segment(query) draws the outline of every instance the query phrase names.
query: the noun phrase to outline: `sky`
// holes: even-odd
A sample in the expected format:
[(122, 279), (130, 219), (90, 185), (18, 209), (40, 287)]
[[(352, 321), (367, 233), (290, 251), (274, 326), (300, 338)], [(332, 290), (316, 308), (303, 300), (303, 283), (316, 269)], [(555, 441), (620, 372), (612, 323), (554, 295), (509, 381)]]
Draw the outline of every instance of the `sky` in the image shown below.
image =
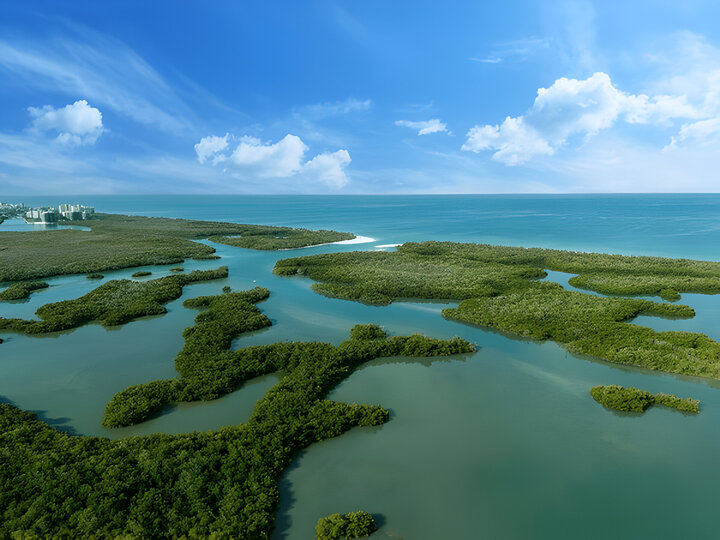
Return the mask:
[(720, 3), (709, 1), (423, 1), (182, 1), (44, 1), (0, 2), (0, 195), (105, 194), (314, 194), (720, 192)]

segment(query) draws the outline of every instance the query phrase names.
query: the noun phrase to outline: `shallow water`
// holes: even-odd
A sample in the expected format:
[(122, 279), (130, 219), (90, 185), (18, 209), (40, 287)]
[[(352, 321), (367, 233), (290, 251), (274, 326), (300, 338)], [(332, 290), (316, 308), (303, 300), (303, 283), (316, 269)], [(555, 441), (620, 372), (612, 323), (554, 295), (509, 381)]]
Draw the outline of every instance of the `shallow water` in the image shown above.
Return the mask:
[(48, 224), (35, 224), (27, 223), (22, 219), (7, 219), (2, 223), (0, 223), (0, 232), (9, 232), (55, 230), (65, 229), (86, 230), (90, 230), (89, 227), (74, 225)]
[[(343, 341), (354, 324), (376, 322), (396, 336), (416, 332), (442, 338), (460, 335), (478, 344), (479, 352), (453, 359), (378, 360), (365, 365), (334, 390), (332, 399), (384, 405), (392, 411), (391, 421), (379, 428), (359, 428), (333, 440), (315, 444), (298, 457), (283, 478), (276, 538), (309, 539), (319, 516), (361, 509), (380, 515), (380, 538), (430, 539), (445, 538), (716, 538), (715, 508), (720, 492), (720, 471), (716, 463), (720, 448), (720, 384), (575, 358), (554, 343), (538, 343), (444, 320), (439, 313), (446, 304), (409, 302), (376, 307), (314, 295), (306, 278), (279, 278), (270, 273), (277, 258), (341, 250), (374, 249), (378, 245), (430, 239), (479, 242), (720, 260), (720, 196), (595, 196), (497, 197), (91, 197), (84, 201), (102, 211), (338, 229), (372, 237), (376, 242), (267, 253), (217, 245), (220, 261), (186, 261), (185, 270), (229, 265), (231, 275), (225, 280), (189, 285), (182, 298), (170, 303), (166, 315), (139, 320), (110, 331), (96, 324), (50, 337), (0, 336), (0, 398), (34, 411), (58, 427), (88, 435), (121, 436), (161, 431), (170, 433), (210, 429), (247, 420), (255, 402), (277, 378), (270, 376), (248, 383), (234, 393), (210, 403), (183, 404), (142, 425), (122, 430), (106, 430), (99, 425), (104, 405), (113, 394), (129, 385), (174, 376), (173, 359), (182, 346), (181, 329), (191, 324), (197, 312), (181, 307), (184, 298), (219, 293), (225, 284), (239, 290), (259, 285), (270, 288), (271, 298), (258, 305), (274, 326), (237, 339), (233, 347), (293, 340)], [(693, 417), (657, 406), (642, 415), (615, 414), (594, 403), (587, 390), (597, 384), (617, 384), (701, 399), (701, 413)], [(639, 316), (634, 322), (662, 330), (698, 330), (719, 339), (720, 296), (685, 295), (680, 302), (694, 306), (698, 316), (685, 321)], [(28, 317), (43, 303), (80, 296), (99, 284), (79, 275), (49, 279), (50, 288), (33, 294), (27, 302), (0, 303), (0, 315)], [(105, 274), (105, 280), (131, 275), (137, 268)], [(168, 274), (169, 266), (147, 267), (157, 277)], [(566, 284), (569, 274), (551, 273), (550, 279)], [(27, 204), (54, 204), (55, 200), (26, 200)]]

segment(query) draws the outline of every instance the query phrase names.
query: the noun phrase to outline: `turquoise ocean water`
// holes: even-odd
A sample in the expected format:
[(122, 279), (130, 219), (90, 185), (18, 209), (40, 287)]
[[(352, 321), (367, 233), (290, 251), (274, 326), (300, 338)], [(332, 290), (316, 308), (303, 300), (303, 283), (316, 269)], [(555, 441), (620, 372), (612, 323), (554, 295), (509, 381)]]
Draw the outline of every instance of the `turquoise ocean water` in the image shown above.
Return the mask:
[[(166, 315), (139, 320), (112, 331), (95, 324), (47, 338), (0, 334), (0, 399), (34, 411), (56, 427), (79, 434), (117, 437), (161, 431), (172, 433), (210, 429), (247, 420), (257, 399), (278, 380), (273, 376), (261, 378), (214, 402), (183, 404), (140, 426), (110, 431), (99, 426), (103, 408), (110, 396), (129, 385), (174, 375), (173, 358), (182, 345), (181, 333), (197, 313), (182, 307), (184, 298), (219, 292), (225, 284), (237, 290), (258, 285), (270, 288), (271, 298), (259, 306), (273, 321), (273, 327), (236, 339), (235, 347), (285, 340), (342, 341), (355, 323), (379, 323), (392, 334), (419, 332), (436, 337), (459, 335), (479, 344), (477, 353), (459, 358), (435, 360), (381, 359), (365, 365), (331, 393), (334, 400), (380, 404), (392, 410), (391, 422), (377, 428), (361, 428), (309, 448), (298, 457), (283, 477), (275, 538), (310, 539), (316, 519), (326, 514), (363, 509), (380, 516), (379, 539), (530, 538), (717, 538), (716, 506), (720, 496), (720, 383), (627, 368), (570, 355), (555, 344), (525, 341), (447, 321), (439, 315), (445, 304), (409, 302), (377, 308), (315, 295), (307, 279), (272, 276), (274, 261), (284, 257), (426, 240), (450, 240), (616, 253), (720, 260), (720, 195), (581, 195), (573, 196), (287, 196), (102, 196), (12, 199), (30, 205), (76, 202), (94, 205), (98, 211), (344, 230), (374, 239), (364, 244), (323, 246), (280, 252), (260, 252), (216, 245), (221, 261), (187, 261), (186, 270), (229, 265), (229, 279), (186, 287), (184, 297), (169, 304)], [(702, 412), (696, 417), (657, 407), (642, 415), (615, 414), (595, 404), (587, 391), (596, 384), (620, 384), (700, 399)], [(680, 301), (696, 308), (697, 317), (682, 322), (643, 316), (635, 322), (661, 330), (700, 331), (720, 340), (720, 297), (687, 294)], [(48, 279), (51, 287), (24, 301), (0, 304), (0, 317), (29, 316), (43, 303), (78, 297), (99, 284), (79, 275)], [(136, 269), (106, 273), (106, 279), (130, 276)], [(169, 274), (168, 266), (146, 268), (156, 277)], [(548, 278), (566, 285), (570, 275), (554, 272)], [(19, 224), (7, 221), (0, 230), (18, 230)]]

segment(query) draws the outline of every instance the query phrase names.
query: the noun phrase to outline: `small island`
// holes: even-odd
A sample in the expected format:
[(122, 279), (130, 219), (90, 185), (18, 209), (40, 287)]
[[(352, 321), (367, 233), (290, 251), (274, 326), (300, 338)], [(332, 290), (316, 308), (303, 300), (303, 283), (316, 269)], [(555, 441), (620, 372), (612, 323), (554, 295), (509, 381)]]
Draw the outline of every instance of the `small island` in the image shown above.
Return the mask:
[(337, 540), (346, 538), (350, 539), (368, 537), (378, 529), (374, 519), (371, 514), (363, 511), (358, 511), (345, 514), (336, 513), (319, 519), (316, 529), (316, 540)]
[(16, 283), (11, 285), (0, 293), (0, 301), (8, 301), (25, 299), (29, 297), (32, 292), (43, 289), (48, 288), (49, 284), (43, 281), (34, 281), (30, 282), (24, 282)]
[(643, 412), (653, 405), (660, 405), (672, 408), (688, 413), (699, 413), (699, 401), (689, 398), (679, 398), (673, 395), (662, 393), (653, 394), (633, 387), (628, 388), (615, 385), (593, 387), (590, 391), (592, 398), (605, 407), (624, 412)]

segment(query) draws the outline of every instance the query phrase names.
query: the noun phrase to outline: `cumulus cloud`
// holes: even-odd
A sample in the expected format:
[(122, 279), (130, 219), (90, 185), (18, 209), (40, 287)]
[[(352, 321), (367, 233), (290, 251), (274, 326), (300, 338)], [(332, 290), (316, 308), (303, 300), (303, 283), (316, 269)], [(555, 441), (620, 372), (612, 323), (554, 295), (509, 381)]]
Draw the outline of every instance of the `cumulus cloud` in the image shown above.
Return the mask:
[(426, 121), (415, 121), (399, 120), (395, 122), (395, 125), (418, 130), (418, 136), (440, 132), (447, 132), (447, 125), (439, 120), (441, 119), (431, 119)]
[(227, 148), (229, 134), (226, 133), (223, 137), (215, 136), (213, 135), (202, 138), (199, 143), (195, 144), (194, 147), (199, 162), (204, 164), (206, 160), (213, 158), (213, 164), (225, 158), (219, 153)]
[(341, 149), (333, 153), (322, 153), (305, 162), (305, 155), (308, 148), (301, 138), (292, 134), (288, 134), (278, 142), (264, 142), (257, 138), (249, 136), (239, 137), (237, 147), (230, 149), (231, 135), (227, 134), (222, 137), (212, 135), (201, 139), (194, 147), (200, 164), (211, 160), (213, 166), (221, 162), (230, 171), (248, 178), (260, 179), (277, 178), (295, 178), (336, 188), (344, 187), (350, 180), (344, 169), (352, 162), (347, 150)]
[(533, 156), (540, 155), (552, 155), (555, 151), (546, 140), (534, 129), (526, 124), (523, 117), (507, 117), (501, 125), (474, 126), (468, 133), (467, 140), (462, 149), (477, 152), (484, 150), (496, 150), (492, 158), (508, 165), (515, 165), (523, 163)]
[(298, 136), (289, 134), (275, 144), (264, 144), (258, 139), (246, 136), (241, 139), (239, 144), (229, 158), (233, 165), (240, 170), (261, 178), (272, 178), (289, 177), (299, 172), (302, 167), (302, 160), (307, 147)]
[(685, 95), (659, 95), (653, 96), (629, 94), (618, 89), (606, 73), (598, 72), (583, 80), (563, 78), (557, 79), (549, 88), (540, 88), (532, 107), (525, 115), (514, 117), (509, 116), (499, 125), (475, 126), (469, 130), (463, 150), (478, 152), (489, 150), (494, 151), (492, 159), (510, 165), (522, 164), (536, 156), (552, 155), (572, 137), (589, 138), (601, 131), (610, 128), (619, 120), (632, 124), (663, 124), (679, 118), (688, 119), (702, 118), (703, 113), (698, 107), (690, 103)]
[(56, 109), (49, 105), (42, 107), (28, 107), (28, 111), (33, 119), (32, 130), (39, 132), (53, 131), (58, 133), (56, 140), (62, 143), (79, 144), (94, 144), (103, 131), (102, 114), (98, 109), (90, 106), (86, 100), (79, 100), (71, 105)]
[(682, 126), (677, 136), (672, 138), (671, 143), (665, 148), (671, 148), (687, 141), (692, 141), (697, 143), (716, 142), (720, 139), (720, 118), (717, 117), (686, 124)]
[(333, 187), (340, 188), (344, 187), (350, 180), (343, 169), (352, 162), (349, 153), (344, 148), (333, 153), (323, 153), (316, 156), (306, 163), (303, 167), (303, 174), (313, 181), (319, 182)]

